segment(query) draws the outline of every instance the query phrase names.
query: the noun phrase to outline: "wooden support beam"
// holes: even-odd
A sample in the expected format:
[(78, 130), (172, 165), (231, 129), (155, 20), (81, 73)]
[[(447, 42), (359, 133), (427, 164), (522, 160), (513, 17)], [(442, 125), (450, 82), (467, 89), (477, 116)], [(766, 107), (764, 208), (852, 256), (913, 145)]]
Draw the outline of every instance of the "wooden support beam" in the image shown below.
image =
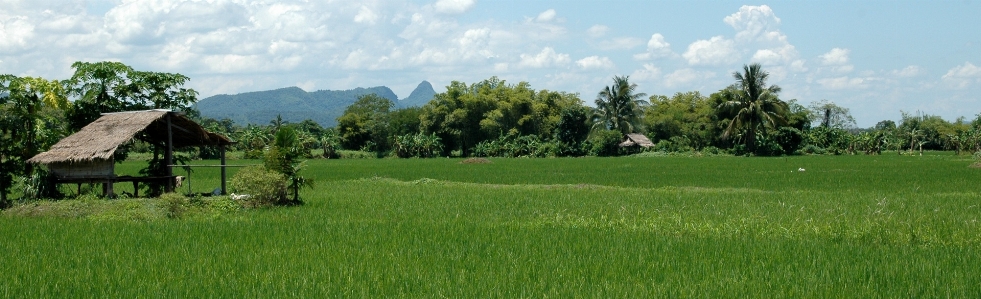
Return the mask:
[(220, 150), (220, 154), (221, 172), (221, 194), (223, 195), (227, 194), (226, 183), (226, 145), (219, 145)]
[[(173, 137), (172, 124), (171, 113), (168, 112), (166, 115), (167, 129), (167, 141), (166, 139), (167, 146), (165, 155), (166, 169), (166, 176), (173, 177), (173, 169), (169, 166), (173, 164)], [(175, 183), (173, 179), (166, 181), (165, 188), (165, 192), (174, 192)]]

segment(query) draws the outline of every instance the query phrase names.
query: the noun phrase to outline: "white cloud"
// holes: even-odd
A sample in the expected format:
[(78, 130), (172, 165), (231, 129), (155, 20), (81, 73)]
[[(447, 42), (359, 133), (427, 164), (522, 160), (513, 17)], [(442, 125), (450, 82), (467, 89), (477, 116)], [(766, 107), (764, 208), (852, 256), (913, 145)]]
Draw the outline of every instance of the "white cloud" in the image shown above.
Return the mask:
[(724, 22), (736, 29), (737, 31), (736, 39), (740, 41), (747, 41), (759, 39), (767, 40), (776, 38), (779, 39), (782, 34), (777, 33), (777, 28), (781, 21), (767, 5), (757, 6), (744, 6), (740, 7), (738, 12), (724, 18)]
[(539, 54), (535, 55), (520, 54), (520, 59), (519, 66), (531, 68), (540, 68), (566, 64), (570, 62), (570, 58), (568, 54), (556, 53), (554, 49), (550, 47), (545, 47)]
[(834, 48), (827, 53), (819, 56), (822, 60), (822, 64), (827, 65), (846, 65), (849, 61), (849, 57), (850, 49)]
[(949, 85), (958, 88), (965, 88), (973, 84), (981, 83), (981, 67), (976, 66), (970, 62), (965, 62), (964, 64), (955, 67), (949, 70), (946, 74), (942, 76), (942, 80)]
[(363, 5), (360, 9), (359, 13), (355, 16), (353, 20), (357, 23), (369, 24), (373, 25), (378, 20), (379, 16), (369, 8)]
[(735, 47), (735, 43), (731, 40), (726, 39), (721, 36), (715, 36), (708, 40), (699, 40), (689, 45), (688, 49), (682, 56), (692, 65), (722, 65), (736, 63), (739, 59), (739, 53)]
[(0, 19), (0, 53), (13, 53), (31, 49), (31, 40), (34, 36), (34, 26), (27, 17), (20, 16), (11, 18), (6, 20)]
[(864, 88), (867, 86), (869, 79), (865, 78), (853, 78), (846, 76), (841, 77), (820, 79), (816, 81), (824, 88), (835, 90)]
[(473, 0), (438, 0), (434, 5), (437, 12), (445, 14), (458, 14), (466, 12), (470, 10), (474, 6), (476, 2)]
[(657, 58), (665, 57), (675, 55), (670, 48), (670, 43), (666, 42), (663, 35), (659, 33), (654, 33), (651, 37), (647, 44), (647, 51), (643, 53), (636, 54), (632, 57), (637, 60), (647, 60)]
[(598, 24), (591, 27), (586, 31), (587, 35), (593, 38), (598, 38), (603, 36), (609, 31), (609, 27), (602, 25), (598, 25)]
[(555, 20), (557, 14), (555, 10), (553, 9), (549, 9), (541, 13), (536, 17), (536, 21), (541, 22), (550, 22), (554, 20)]
[(657, 67), (653, 64), (647, 63), (649, 64), (644, 64), (642, 69), (635, 70), (630, 76), (630, 78), (639, 81), (652, 81), (660, 78), (662, 73), (661, 69)]
[(591, 56), (576, 61), (577, 65), (584, 69), (611, 69), (615, 67), (614, 63), (607, 57)]
[(901, 77), (913, 77), (917, 75), (921, 72), (921, 68), (918, 66), (912, 65), (904, 68), (900, 70), (894, 70), (891, 72), (894, 76)]
[(709, 79), (715, 77), (715, 74), (711, 72), (700, 72), (690, 68), (683, 69), (680, 69), (664, 76), (664, 84), (666, 87), (673, 88), (692, 84), (699, 80)]
[(638, 38), (626, 37), (622, 37), (618, 38), (615, 38), (601, 42), (598, 47), (603, 50), (629, 50), (643, 44), (643, 40)]

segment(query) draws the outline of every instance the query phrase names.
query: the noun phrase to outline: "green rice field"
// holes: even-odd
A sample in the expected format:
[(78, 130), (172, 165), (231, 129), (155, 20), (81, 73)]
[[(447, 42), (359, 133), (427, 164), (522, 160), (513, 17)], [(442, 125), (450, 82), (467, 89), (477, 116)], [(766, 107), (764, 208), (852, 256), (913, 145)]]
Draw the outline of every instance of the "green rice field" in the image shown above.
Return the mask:
[[(451, 297), (647, 298), (652, 297), (852, 297), (856, 298), (937, 297), (981, 298), (981, 168), (969, 167), (975, 160), (949, 153), (930, 153), (925, 156), (807, 156), (768, 158), (724, 157), (643, 157), (526, 159), (490, 159), (491, 163), (469, 164), (460, 159), (308, 160), (302, 174), (315, 180), (316, 186), (300, 193), (306, 205), (252, 210), (224, 208), (217, 212), (178, 219), (165, 218), (153, 199), (77, 200), (31, 203), (1, 212), (0, 223), (0, 298), (127, 297)], [(195, 168), (190, 176), (191, 192), (206, 193), (219, 186), (218, 168)], [(74, 213), (78, 208), (114, 205), (109, 214)], [(116, 167), (119, 174), (136, 173), (142, 162), (128, 162)], [(229, 164), (248, 165), (259, 161), (237, 160)]]

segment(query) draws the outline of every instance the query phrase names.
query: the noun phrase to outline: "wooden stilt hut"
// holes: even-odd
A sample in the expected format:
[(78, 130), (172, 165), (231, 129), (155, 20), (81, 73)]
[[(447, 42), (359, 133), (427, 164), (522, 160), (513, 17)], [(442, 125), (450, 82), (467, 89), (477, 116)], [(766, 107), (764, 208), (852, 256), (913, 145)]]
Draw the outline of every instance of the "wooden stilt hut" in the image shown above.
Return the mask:
[[(182, 114), (174, 111), (157, 109), (153, 110), (112, 113), (105, 114), (76, 133), (61, 140), (50, 149), (31, 158), (27, 162), (46, 165), (56, 179), (56, 183), (102, 183), (106, 196), (113, 194), (112, 185), (117, 182), (132, 182), (137, 193), (141, 182), (165, 182), (165, 192), (172, 192), (175, 187), (175, 177), (172, 170), (174, 149), (195, 146), (219, 146), (221, 158), (222, 193), (226, 193), (225, 147), (233, 143), (228, 138), (208, 131)], [(149, 177), (115, 176), (115, 168), (114, 154), (118, 147), (134, 138), (162, 147), (167, 170), (165, 176)]]
[(645, 148), (652, 147), (655, 145), (643, 134), (632, 133), (632, 134), (625, 134), (625, 140), (619, 144), (619, 147), (641, 147)]

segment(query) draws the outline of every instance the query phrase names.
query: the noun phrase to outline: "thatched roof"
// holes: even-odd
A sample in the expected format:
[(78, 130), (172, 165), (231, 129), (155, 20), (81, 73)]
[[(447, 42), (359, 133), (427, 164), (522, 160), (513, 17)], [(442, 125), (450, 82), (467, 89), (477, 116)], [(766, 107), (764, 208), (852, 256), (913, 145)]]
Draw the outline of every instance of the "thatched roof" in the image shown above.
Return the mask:
[(645, 135), (639, 134), (634, 133), (632, 134), (627, 134), (625, 141), (619, 144), (620, 147), (628, 147), (638, 145), (642, 147), (653, 147), (654, 145)]
[(86, 126), (76, 133), (61, 140), (48, 151), (39, 154), (31, 158), (27, 162), (46, 164), (58, 162), (78, 162), (100, 160), (109, 160), (119, 146), (135, 137), (142, 132), (141, 140), (162, 145), (166, 144), (167, 136), (167, 114), (171, 116), (173, 146), (177, 148), (181, 147), (231, 144), (230, 140), (223, 136), (209, 132), (193, 121), (178, 113), (167, 110), (148, 110), (103, 114), (100, 118)]

